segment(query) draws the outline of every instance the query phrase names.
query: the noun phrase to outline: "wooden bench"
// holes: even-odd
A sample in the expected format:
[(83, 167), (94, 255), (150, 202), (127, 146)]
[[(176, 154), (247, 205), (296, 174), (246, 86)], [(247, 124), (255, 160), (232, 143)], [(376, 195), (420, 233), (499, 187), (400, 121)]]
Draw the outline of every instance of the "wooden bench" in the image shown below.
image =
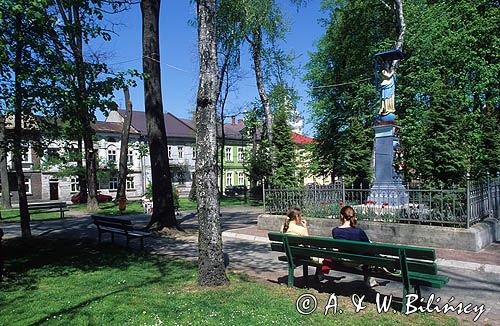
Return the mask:
[[(303, 265), (303, 273), (307, 286), (308, 272), (308, 266), (322, 266), (309, 257), (330, 258), (333, 262), (332, 270), (362, 275), (367, 274), (376, 278), (400, 282), (403, 284), (403, 312), (406, 306), (406, 295), (414, 293), (421, 298), (421, 286), (436, 288), (442, 288), (449, 280), (447, 276), (437, 275), (436, 255), (434, 249), (397, 245), (341, 240), (330, 238), (312, 237), (303, 237), (273, 232), (269, 232), (268, 236), (271, 243), (271, 250), (286, 253), (278, 259), (288, 262), (288, 286), (292, 287), (294, 283), (294, 268)], [(343, 262), (373, 267), (364, 270), (360, 268), (346, 266)], [(399, 276), (395, 273), (388, 273), (382, 269), (395, 270), (400, 271)]]
[(50, 212), (59, 211), (60, 213), (60, 218), (63, 219), (64, 217), (64, 211), (68, 211), (66, 202), (55, 202), (53, 203), (29, 203), (28, 205), (28, 209), (30, 212), (30, 214), (35, 214), (39, 213)]
[(92, 215), (93, 223), (97, 226), (98, 232), (98, 242), (101, 243), (101, 235), (104, 233), (111, 233), (111, 239), (114, 244), (114, 234), (118, 234), (126, 236), (127, 249), (129, 246), (130, 239), (137, 238), (141, 240), (141, 250), (144, 247), (143, 238), (152, 234), (149, 232), (134, 229), (133, 225), (131, 220), (120, 217), (114, 217), (97, 214)]

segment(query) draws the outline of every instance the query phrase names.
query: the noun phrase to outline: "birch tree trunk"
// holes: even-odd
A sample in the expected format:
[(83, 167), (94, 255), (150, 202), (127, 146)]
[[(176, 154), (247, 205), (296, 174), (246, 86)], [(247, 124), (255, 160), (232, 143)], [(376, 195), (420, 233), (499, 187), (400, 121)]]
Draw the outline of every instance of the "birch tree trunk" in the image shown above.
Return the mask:
[(396, 42), (396, 47), (395, 45), (396, 50), (402, 50), (404, 41), (405, 31), (405, 26), (406, 28), (403, 12), (403, 4), (402, 0), (395, 0), (395, 11), (397, 24), (398, 38)]
[(130, 128), (132, 116), (132, 104), (130, 100), (129, 89), (125, 87), (124, 92), (126, 107), (125, 115), (124, 119), (122, 132), (120, 153), (119, 170), (119, 174), (117, 192), (115, 200), (117, 201), (121, 198), (126, 198), (126, 185), (128, 170), (128, 147)]
[(12, 207), (10, 193), (10, 188), (8, 175), (7, 158), (7, 147), (5, 139), (5, 115), (0, 115), (0, 176), (2, 188), (2, 209), (11, 209)]
[(159, 20), (160, 0), (141, 0), (143, 44), (143, 72), (149, 76), (144, 81), (145, 106), (152, 175), (153, 214), (147, 227), (153, 227), (159, 229), (166, 228), (179, 228), (176, 220), (167, 146), (167, 140), (162, 103), (160, 59), (159, 50)]
[(217, 124), (216, 113), (218, 94), (218, 72), (216, 34), (216, 5), (215, 0), (197, 0), (198, 42), (200, 72), (195, 119), (196, 123), (196, 148), (197, 152), (196, 169), (196, 187), (199, 229), (199, 257), (198, 261), (199, 273), (199, 285), (204, 286), (216, 286), (225, 284), (229, 282), (225, 272), (219, 210), (216, 163), (217, 150), (216, 133)]
[(272, 145), (272, 117), (269, 100), (268, 96), (265, 89), (265, 85), (263, 76), (261, 51), (262, 51), (262, 33), (260, 28), (253, 29), (253, 40), (247, 39), (250, 44), (252, 48), (252, 55), (254, 64), (254, 68), (257, 86), (259, 94), (264, 111), (266, 132), (269, 145)]

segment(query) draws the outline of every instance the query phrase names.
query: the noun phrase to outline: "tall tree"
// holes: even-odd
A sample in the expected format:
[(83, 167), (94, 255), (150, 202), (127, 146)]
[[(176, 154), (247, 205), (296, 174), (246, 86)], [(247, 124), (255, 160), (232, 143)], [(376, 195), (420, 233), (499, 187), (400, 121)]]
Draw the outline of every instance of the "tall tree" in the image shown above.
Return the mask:
[(119, 166), (119, 172), (117, 192), (115, 200), (117, 201), (122, 198), (126, 198), (126, 185), (128, 170), (128, 164), (131, 164), (133, 162), (128, 162), (128, 146), (130, 129), (132, 117), (132, 103), (130, 99), (129, 89), (125, 87), (124, 93), (126, 109), (125, 114), (122, 130)]
[(2, 189), (2, 209), (8, 209), (12, 208), (11, 202), (10, 191), (9, 179), (8, 175), (7, 156), (7, 144), (5, 134), (6, 134), (5, 121), (5, 115), (0, 114), (0, 177)]
[(218, 72), (216, 26), (216, 0), (197, 0), (198, 42), (200, 73), (195, 117), (196, 123), (196, 149), (197, 153), (196, 168), (196, 189), (199, 226), (199, 284), (203, 286), (215, 286), (229, 283), (225, 270), (222, 247), (222, 240), (219, 211), (216, 163), (217, 148), (216, 135), (217, 123), (216, 110), (218, 95)]
[(87, 208), (90, 212), (98, 209), (97, 194), (97, 170), (96, 157), (93, 140), (92, 141), (93, 131), (91, 124), (91, 118), (88, 105), (88, 95), (85, 64), (83, 52), (84, 38), (88, 35), (84, 35), (85, 19), (84, 15), (87, 4), (79, 0), (67, 2), (56, 0), (57, 6), (64, 25), (64, 30), (68, 40), (70, 51), (74, 61), (76, 73), (76, 102), (78, 106), (78, 119), (81, 123), (85, 156), (86, 175), (88, 195), (87, 202)]
[(178, 224), (175, 216), (174, 199), (173, 195), (167, 147), (167, 140), (163, 110), (161, 88), (160, 53), (159, 48), (159, 20), (160, 0), (141, 0), (143, 43), (143, 72), (147, 75), (144, 81), (145, 107), (151, 163), (153, 203), (154, 211), (148, 226), (160, 229), (165, 227), (170, 228), (178, 228)]
[[(31, 238), (30, 217), (27, 205), (25, 178), (23, 168), (23, 158), (29, 145), (35, 143), (30, 138), (34, 131), (42, 126), (42, 119), (37, 119), (36, 124), (33, 117), (35, 113), (49, 114), (54, 102), (50, 90), (54, 81), (50, 72), (50, 68), (56, 61), (53, 44), (49, 38), (43, 37), (46, 31), (53, 29), (54, 21), (48, 14), (48, 4), (44, 1), (36, 1), (24, 0), (20, 1), (4, 1), (0, 3), (2, 15), (0, 21), (0, 33), (2, 40), (0, 47), (0, 84), (0, 108), (2, 113), (9, 114), (13, 113), (13, 134), (8, 141), (12, 143), (13, 154), (12, 158), (16, 175), (19, 200), (22, 238)], [(7, 147), (5, 141), (2, 145), (4, 151)]]
[[(69, 122), (76, 135), (75, 139), (82, 139), (86, 173), (85, 178), (79, 178), (82, 192), (86, 182), (87, 192), (87, 209), (91, 211), (96, 210), (98, 206), (97, 197), (97, 154), (93, 143), (94, 133), (92, 125), (95, 121), (97, 109), (105, 113), (117, 107), (113, 99), (115, 90), (123, 88), (125, 83), (133, 83), (125, 78), (126, 73), (113, 73), (98, 55), (84, 55), (86, 45), (93, 39), (101, 39), (109, 42), (114, 31), (106, 26), (104, 22), (107, 15), (117, 13), (128, 9), (130, 1), (126, 0), (107, 1), (93, 0), (73, 0), (67, 1), (55, 0), (56, 11), (58, 20), (58, 36), (65, 54), (61, 73), (67, 78), (60, 82), (64, 88), (62, 91), (64, 95), (60, 104), (60, 118)], [(135, 72), (127, 72), (133, 75)]]
[(297, 187), (298, 183), (298, 179), (296, 174), (297, 168), (296, 160), (295, 145), (291, 137), (292, 129), (290, 124), (291, 116), (291, 112), (297, 99), (292, 99), (293, 95), (292, 90), (282, 84), (278, 84), (270, 93), (271, 103), (274, 108), (274, 113), (273, 132), (274, 136), (273, 147), (273, 173), (270, 179), (272, 185), (284, 189)]
[[(498, 83), (499, 59), (495, 46), (495, 39), (486, 35), (494, 35), (500, 22), (499, 8), (486, 0), (473, 2), (441, 0), (435, 1), (418, 0), (405, 2), (404, 19), (400, 18), (401, 11), (397, 1), (325, 1), (329, 16), (326, 22), (326, 33), (319, 42), (317, 51), (311, 57), (306, 78), (311, 85), (313, 120), (317, 131), (318, 149), (317, 154), (322, 170), (355, 178), (360, 170), (368, 170), (369, 158), (355, 158), (352, 148), (369, 148), (372, 140), (371, 123), (376, 105), (370, 76), (373, 72), (373, 54), (391, 49), (404, 43), (405, 59), (399, 63), (396, 101), (396, 111), (401, 128), (401, 140), (406, 168), (405, 176), (408, 180), (419, 175), (428, 183), (442, 183), (463, 182), (467, 170), (477, 177), (488, 171), (494, 174), (498, 169), (498, 149), (490, 151), (487, 139), (495, 139), (490, 127), (500, 122), (498, 115), (489, 113), (499, 111)], [(355, 170), (345, 164), (351, 162), (358, 166)]]

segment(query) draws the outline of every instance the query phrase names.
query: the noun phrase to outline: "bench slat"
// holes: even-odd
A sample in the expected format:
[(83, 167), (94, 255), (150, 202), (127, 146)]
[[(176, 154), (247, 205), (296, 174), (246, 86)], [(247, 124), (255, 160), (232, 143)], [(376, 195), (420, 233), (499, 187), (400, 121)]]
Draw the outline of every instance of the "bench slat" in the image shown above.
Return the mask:
[[(292, 254), (295, 255), (311, 256), (323, 258), (331, 258), (335, 260), (347, 259), (349, 262), (382, 267), (399, 269), (399, 258), (395, 257), (388, 257), (374, 256), (341, 252), (331, 250), (316, 248), (311, 248), (296, 246), (291, 246)], [(409, 271), (430, 274), (434, 275), (437, 274), (437, 265), (433, 263), (411, 260), (407, 262)], [(271, 248), (273, 251), (284, 252), (284, 246), (280, 243), (271, 243)]]
[[(369, 243), (356, 241), (342, 240), (330, 238), (315, 237), (311, 236), (307, 237), (303, 237), (290, 235), (286, 235), (290, 244), (297, 244), (308, 245), (325, 248), (333, 248), (348, 251), (348, 250), (370, 254), (381, 254), (398, 256), (400, 249), (405, 249), (408, 258), (423, 259), (433, 261), (436, 259), (435, 250), (430, 248), (423, 248), (408, 246), (403, 246), (375, 243)], [(277, 241), (282, 242), (285, 235), (277, 232), (269, 232), (268, 236), (271, 241)]]

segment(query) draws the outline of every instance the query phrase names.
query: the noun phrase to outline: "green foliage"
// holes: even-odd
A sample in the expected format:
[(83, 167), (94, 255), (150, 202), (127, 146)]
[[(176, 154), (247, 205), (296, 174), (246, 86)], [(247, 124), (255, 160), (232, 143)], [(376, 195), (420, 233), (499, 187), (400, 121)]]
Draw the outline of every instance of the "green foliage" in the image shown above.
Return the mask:
[[(461, 182), (469, 171), (474, 176), (498, 171), (500, 156), (497, 132), (492, 131), (500, 122), (498, 80), (500, 73), (498, 44), (499, 7), (486, 0), (472, 2), (463, 0), (457, 1), (440, 0), (436, 1), (418, 0), (405, 3), (406, 36), (403, 50), (406, 56), (397, 69), (396, 103), (406, 170), (404, 175), (409, 179), (420, 175), (424, 182), (431, 184)], [(370, 151), (373, 139), (371, 128), (376, 104), (373, 81), (365, 80), (373, 74), (373, 55), (378, 52), (390, 50), (396, 37), (395, 16), (381, 2), (362, 0), (358, 1), (324, 1), (323, 6), (330, 15), (325, 21), (326, 33), (319, 42), (317, 51), (311, 55), (306, 78), (312, 88), (312, 119), (316, 128), (318, 167), (320, 171), (357, 179), (369, 178)], [(323, 87), (334, 84), (338, 86)]]
[[(172, 183), (173, 199), (174, 203), (174, 207), (177, 209), (179, 209), (179, 193), (175, 185), (173, 184)], [(145, 195), (148, 200), (152, 201), (153, 197), (152, 186), (149, 184), (147, 184), (146, 187), (146, 191)]]
[(273, 187), (284, 189), (297, 187), (298, 185), (296, 156), (295, 145), (291, 137), (292, 130), (290, 124), (291, 112), (296, 102), (296, 97), (291, 89), (282, 84), (278, 84), (269, 95), (274, 117), (273, 124), (273, 143), (272, 152), (273, 172), (270, 178), (270, 182)]

